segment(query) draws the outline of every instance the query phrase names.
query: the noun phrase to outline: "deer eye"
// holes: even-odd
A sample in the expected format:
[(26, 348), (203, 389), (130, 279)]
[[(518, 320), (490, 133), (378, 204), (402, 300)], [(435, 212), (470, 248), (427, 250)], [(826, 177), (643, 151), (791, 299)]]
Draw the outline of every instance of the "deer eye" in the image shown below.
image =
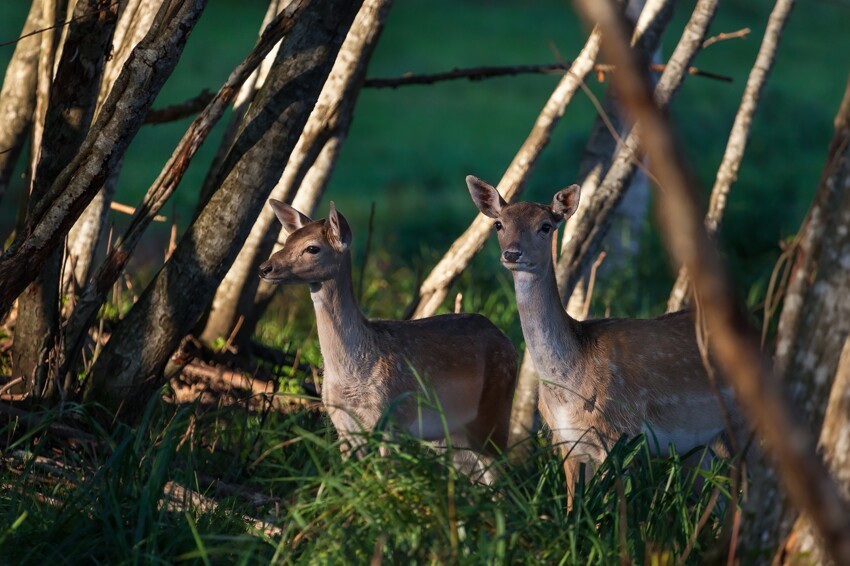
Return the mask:
[(503, 226), (501, 222), (500, 221), (496, 221), (495, 224), (495, 229), (498, 231), (502, 230)]
[(319, 253), (320, 252), (320, 248), (318, 246), (312, 245), (305, 248), (306, 252), (314, 255)]
[(552, 229), (552, 225), (548, 223), (544, 223), (541, 227), (540, 230), (545, 234), (549, 234)]

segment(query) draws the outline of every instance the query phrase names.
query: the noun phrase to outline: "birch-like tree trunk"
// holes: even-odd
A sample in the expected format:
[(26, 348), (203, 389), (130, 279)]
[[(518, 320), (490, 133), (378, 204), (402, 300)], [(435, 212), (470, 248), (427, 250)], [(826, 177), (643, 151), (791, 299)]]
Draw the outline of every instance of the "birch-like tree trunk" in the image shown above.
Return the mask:
[(325, 81), (361, 2), (340, 0), (293, 0), (304, 6), (281, 46), (272, 69), (245, 116), (240, 133), (223, 165), (227, 173), (207, 204), (189, 228), (172, 255), (124, 319), (117, 324), (110, 339), (92, 369), (92, 377), (87, 396), (100, 399), (130, 415), (146, 402), (148, 395), (162, 383), (162, 370), (181, 339), (190, 331), (211, 301), (215, 291), (245, 240), (252, 224), (278, 179)]
[[(593, 68), (600, 46), (600, 35), (594, 29), (583, 48), (548, 99), (536, 120), (530, 133), (513, 159), (496, 188), (505, 200), (509, 202), (522, 194), (533, 168), (550, 139), (555, 127), (586, 76)], [(458, 237), (421, 285), (412, 313), (412, 318), (424, 318), (433, 315), (445, 299), (452, 284), (468, 266), (474, 257), (483, 247), (492, 229), (494, 220), (479, 213), (464, 233)]]
[[(90, 274), (93, 260), (104, 233), (110, 207), (120, 172), (120, 164), (106, 180), (104, 186), (98, 193), (69, 232), (65, 262), (62, 270), (61, 295), (70, 295), (75, 287), (84, 285)], [(163, 0), (128, 0), (121, 10), (113, 39), (111, 57), (106, 63), (100, 85), (95, 116), (99, 113), (115, 81), (132, 51), (148, 32)]]
[(23, 37), (37, 29), (40, 24), (42, 15), (42, 0), (33, 0), (31, 7), (21, 33), (22, 38), (16, 45), (15, 50), (7, 67), (0, 95), (0, 201), (8, 185), (32, 123), (35, 106), (38, 63), (39, 58), (40, 38), (38, 34)]
[[(820, 432), (832, 380), (837, 368), (841, 350), (850, 330), (850, 196), (850, 80), (835, 122), (835, 132), (816, 198), (799, 232), (794, 269), (780, 317), (773, 371), (784, 381), (785, 388), (799, 418), (808, 424), (809, 431), (814, 435)], [(762, 459), (752, 472), (753, 484), (749, 502), (746, 547), (752, 551), (759, 549), (773, 553), (787, 537), (797, 514), (781, 490), (771, 462)]]
[(161, 8), (149, 33), (133, 52), (115, 83), (96, 121), (72, 161), (58, 176), (45, 197), (34, 210), (30, 221), (12, 245), (0, 258), (0, 319), (8, 312), (12, 303), (37, 276), (54, 250), (61, 246), (69, 230), (122, 158), (127, 147), (141, 126), (157, 94), (179, 59), (188, 36), (206, 4), (206, 0), (169, 0)]
[[(765, 33), (754, 65), (750, 73), (716, 178), (711, 194), (709, 208), (705, 221), (710, 234), (715, 237), (720, 227), (731, 187), (736, 180), (749, 138), (753, 117), (774, 61), (777, 48), (789, 14), (794, 4), (794, 0), (778, 0), (770, 15)], [(689, 293), (689, 279), (685, 270), (680, 269), (668, 301), (667, 312), (674, 312), (686, 306)]]
[[(301, 181), (331, 136), (336, 136), (338, 146), (347, 135), (359, 93), (366, 76), (367, 67), (379, 38), (391, 4), (391, 0), (365, 0), (353, 23), (303, 132), (289, 158), (281, 178), (269, 196), (283, 202), (290, 202)], [(270, 207), (264, 205), (242, 248), (216, 292), (200, 340), (210, 346), (220, 337), (229, 337), (235, 327), (239, 325), (236, 343), (243, 344), (251, 337), (260, 314), (254, 310), (259, 281), (257, 270), (260, 263), (268, 258), (281, 232), (280, 225)], [(335, 161), (325, 160), (324, 165), (332, 171)]]
[[(52, 58), (46, 57), (39, 63), (45, 65), (39, 80), (55, 81), (53, 88), (47, 87), (48, 102), (45, 106), (44, 128), (39, 145), (34, 145), (35, 166), (29, 198), (29, 210), (33, 211), (41, 203), (59, 173), (74, 157), (88, 131), (94, 112), (100, 78), (116, 23), (117, 3), (104, 8), (99, 0), (80, 0), (76, 5), (54, 79)], [(62, 253), (62, 248), (54, 249), (36, 279), (20, 298), (13, 351), (14, 375), (24, 376), (29, 395), (40, 397), (50, 383), (46, 381), (48, 358), (55, 346), (58, 326), (58, 290)], [(34, 217), (28, 213), (28, 222)], [(64, 18), (64, 9), (59, 12)]]

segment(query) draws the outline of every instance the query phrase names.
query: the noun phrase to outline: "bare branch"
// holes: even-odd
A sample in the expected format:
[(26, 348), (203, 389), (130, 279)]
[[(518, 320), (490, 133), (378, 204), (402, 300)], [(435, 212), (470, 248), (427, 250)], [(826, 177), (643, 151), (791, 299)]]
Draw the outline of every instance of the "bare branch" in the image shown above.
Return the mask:
[(209, 90), (205, 89), (198, 95), (181, 103), (157, 109), (152, 109), (145, 119), (145, 124), (161, 124), (180, 120), (191, 116), (205, 109), (210, 103), (213, 100), (214, 96)]
[(661, 184), (658, 196), (660, 226), (670, 254), (689, 269), (702, 304), (711, 305), (702, 313), (711, 336), (712, 350), (735, 390), (739, 401), (764, 437), (776, 460), (789, 495), (813, 520), (835, 562), (839, 564), (850, 564), (850, 512), (842, 503), (838, 491), (815, 453), (813, 444), (804, 430), (792, 421), (767, 361), (759, 350), (757, 336), (749, 324), (719, 255), (706, 232), (698, 204), (698, 186), (674, 137), (666, 116), (656, 105), (649, 82), (629, 47), (624, 27), (612, 3), (607, 0), (577, 0), (576, 5), (588, 21), (599, 26), (605, 34), (604, 52), (621, 68), (614, 78), (625, 105), (641, 125), (642, 141), (650, 158), (651, 167)]
[[(430, 74), (414, 74), (408, 73), (399, 77), (385, 78), (371, 78), (366, 80), (363, 87), (372, 88), (396, 88), (404, 86), (423, 85), (428, 85), (441, 82), (466, 79), (473, 81), (526, 74), (562, 74), (568, 71), (575, 62), (560, 62), (551, 64), (535, 65), (495, 66), (487, 66), (468, 68), (456, 68), (450, 71)], [(732, 77), (702, 70), (695, 67), (688, 67), (688, 74), (725, 82), (733, 82)], [(595, 64), (591, 69), (596, 73), (604, 78), (605, 75), (616, 71), (615, 66), (608, 64)], [(652, 64), (650, 69), (657, 72), (663, 72), (666, 68), (666, 64)]]

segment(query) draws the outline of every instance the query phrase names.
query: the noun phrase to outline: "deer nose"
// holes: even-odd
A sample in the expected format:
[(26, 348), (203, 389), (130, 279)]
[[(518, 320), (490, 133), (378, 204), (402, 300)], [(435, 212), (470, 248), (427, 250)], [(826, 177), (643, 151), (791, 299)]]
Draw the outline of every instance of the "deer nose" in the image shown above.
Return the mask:
[(266, 261), (259, 266), (259, 273), (260, 277), (264, 277), (268, 275), (273, 271), (273, 267), (270, 261)]
[(522, 255), (522, 251), (511, 250), (507, 250), (503, 252), (503, 256), (506, 262), (515, 263), (519, 260)]

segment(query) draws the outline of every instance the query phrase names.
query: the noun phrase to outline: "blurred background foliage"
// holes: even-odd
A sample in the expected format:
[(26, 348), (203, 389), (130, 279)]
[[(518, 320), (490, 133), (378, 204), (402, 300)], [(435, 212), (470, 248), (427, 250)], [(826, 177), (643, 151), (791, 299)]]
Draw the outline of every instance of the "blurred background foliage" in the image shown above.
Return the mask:
[[(373, 251), (367, 273), (364, 309), (371, 314), (399, 316), (415, 291), (416, 284), (476, 214), (462, 179), (470, 172), (496, 183), (531, 128), (534, 119), (556, 83), (557, 76), (529, 75), (474, 82), (464, 81), (390, 89), (365, 89), (327, 194), (353, 224), (356, 249), (364, 249), (371, 202), (376, 202)], [(846, 74), (847, 31), (850, 27), (850, 4), (840, 1), (808, 0), (793, 12), (754, 124), (751, 141), (730, 202), (721, 241), (743, 295), (754, 306), (760, 300), (778, 253), (778, 242), (794, 234), (815, 192)], [(563, 0), (397, 0), (369, 70), (371, 78), (482, 65), (540, 64), (574, 57), (587, 37), (569, 3)], [(763, 0), (724, 2), (713, 25), (712, 34), (748, 27), (753, 31), (748, 38), (720, 42), (698, 55), (695, 66), (734, 78), (731, 84), (690, 76), (672, 108), (675, 127), (707, 193), (710, 189), (772, 4)], [(253, 44), (267, 3), (262, 0), (212, 0), (196, 29), (177, 68), (155, 105), (159, 107), (186, 100), (204, 89), (216, 90)], [(617, 273), (607, 273), (597, 288), (592, 314), (649, 315), (660, 313), (673, 278), (650, 218), (643, 232), (639, 260)], [(533, 175), (524, 199), (547, 201), (556, 190), (573, 182), (595, 112), (588, 97), (580, 93), (570, 107)], [(143, 128), (128, 152), (115, 200), (134, 206), (155, 178), (191, 119)], [(457, 289), (466, 291), (465, 308), (479, 311), (490, 295), (511, 302), (509, 279), (495, 261), (496, 245), (491, 241)], [(199, 189), (223, 129), (224, 119), (193, 163), (166, 212), (184, 230), (193, 215)], [(161, 223), (150, 229), (130, 269), (145, 280), (160, 267), (169, 225)], [(14, 39), (21, 29), (29, 2), (8, 0), (0, 4), (0, 43)], [(18, 175), (0, 209), (0, 237), (5, 239), (12, 230), (23, 178)], [(679, 2), (662, 46), (665, 58), (671, 52), (695, 2)], [(0, 46), (0, 68), (5, 69), (14, 46)], [(589, 84), (596, 96), (604, 95), (605, 84)], [(128, 217), (114, 213), (115, 226), (122, 227)]]

